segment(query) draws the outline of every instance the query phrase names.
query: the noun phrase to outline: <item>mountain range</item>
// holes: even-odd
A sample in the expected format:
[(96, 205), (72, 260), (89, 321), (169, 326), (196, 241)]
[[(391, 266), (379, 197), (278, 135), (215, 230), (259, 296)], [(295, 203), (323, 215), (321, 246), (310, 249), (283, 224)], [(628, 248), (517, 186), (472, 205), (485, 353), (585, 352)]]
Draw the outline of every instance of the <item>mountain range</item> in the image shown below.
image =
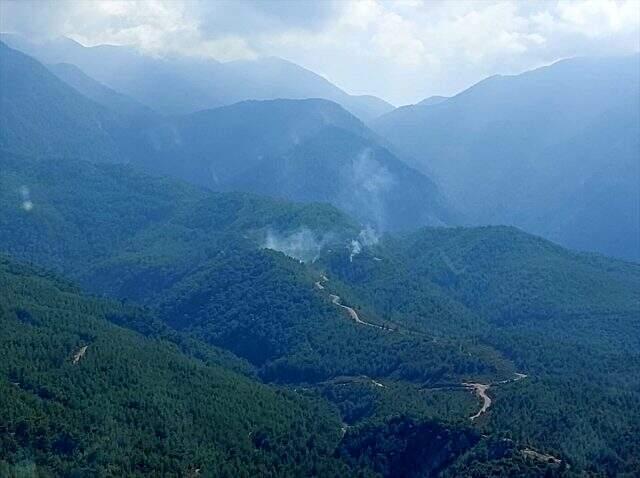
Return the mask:
[[(107, 157), (133, 158), (152, 172), (169, 174), (220, 190), (245, 190), (297, 200), (327, 201), (381, 229), (408, 229), (419, 225), (472, 224), (512, 224), (571, 247), (637, 260), (640, 253), (639, 197), (635, 183), (639, 176), (637, 156), (640, 121), (636, 105), (640, 99), (636, 56), (614, 59), (573, 59), (513, 77), (492, 77), (452, 98), (433, 97), (413, 106), (399, 108), (371, 121), (375, 134), (348, 114), (323, 102), (306, 100), (306, 107), (293, 100), (254, 101), (178, 116), (157, 115), (140, 102), (91, 78), (75, 65), (52, 63), (50, 70), (83, 95), (124, 118), (99, 120), (100, 130), (119, 129)], [(93, 71), (107, 66), (111, 60), (97, 61), (93, 51), (65, 38), (39, 46), (20, 37), (3, 36), (48, 60), (73, 59)], [(162, 63), (164, 75), (192, 68), (148, 57), (122, 47), (95, 47), (112, 53), (127, 71), (138, 71), (132, 65), (141, 62), (140, 71), (152, 71)], [(198, 62), (199, 77), (213, 82), (217, 75)], [(236, 139), (249, 133), (258, 138), (269, 137), (268, 144), (259, 139), (241, 145)], [(96, 137), (84, 154), (108, 139)], [(262, 78), (259, 66), (254, 62), (249, 69)], [(256, 123), (252, 126), (238, 117), (242, 113)], [(567, 118), (567, 112), (579, 112), (577, 120)], [(265, 117), (279, 117), (267, 125)], [(316, 178), (328, 178), (323, 185)], [(190, 93), (198, 89), (184, 86)], [(253, 98), (266, 97), (254, 92)], [(208, 102), (197, 102), (202, 109)]]
[(372, 121), (371, 127), (403, 151), (413, 167), (430, 174), (470, 224), (512, 224), (570, 247), (594, 251), (638, 261), (640, 257), (640, 199), (638, 185), (640, 178), (640, 67), (640, 55), (614, 58), (578, 58), (561, 61), (550, 66), (513, 76), (493, 76), (451, 98), (436, 103), (430, 102), (400, 108)]
[(86, 47), (66, 37), (38, 43), (14, 34), (2, 34), (1, 39), (9, 45), (34, 57), (46, 64), (68, 63), (76, 66), (93, 79), (144, 104), (163, 114), (184, 114), (250, 99), (287, 99), (322, 98), (336, 102), (361, 119), (365, 121), (392, 110), (393, 106), (381, 99), (370, 95), (349, 95), (322, 77), (293, 63), (276, 57), (223, 63), (210, 59), (175, 57), (162, 59), (143, 54), (132, 48), (106, 45)]
[[(41, 61), (0, 43), (0, 330), (0, 476), (326, 476), (330, 477), (635, 476), (640, 472), (637, 450), (640, 433), (640, 264), (598, 254), (576, 251), (524, 231), (528, 229), (587, 250), (605, 248), (624, 258), (633, 247), (630, 201), (634, 196), (635, 122), (632, 105), (637, 85), (631, 59), (574, 59), (520, 76), (491, 78), (454, 98), (434, 97), (365, 123), (334, 98), (313, 97), (281, 80), (285, 70), (295, 79), (300, 68), (275, 59), (227, 64), (178, 58), (161, 61), (122, 47), (84, 47), (64, 39), (39, 46), (13, 37)], [(265, 80), (298, 97), (268, 99)], [(234, 90), (257, 96), (228, 104)], [(206, 77), (221, 85), (215, 96), (206, 88)], [(324, 80), (312, 75), (309, 80), (320, 89)]]
[[(321, 99), (250, 101), (184, 115), (166, 117), (154, 113), (115, 91), (93, 82), (73, 66), (53, 67), (54, 75), (34, 59), (3, 45), (1, 73), (6, 86), (2, 91), (4, 129), (2, 137), (4, 149), (32, 154), (56, 151), (80, 158), (134, 163), (155, 174), (166, 174), (217, 190), (236, 190), (254, 192), (296, 200), (329, 202), (379, 229), (407, 229), (416, 225), (442, 225), (455, 221), (455, 215), (436, 186), (429, 178), (410, 168), (383, 145), (382, 141), (359, 120), (335, 103)], [(67, 80), (73, 88), (59, 78)]]

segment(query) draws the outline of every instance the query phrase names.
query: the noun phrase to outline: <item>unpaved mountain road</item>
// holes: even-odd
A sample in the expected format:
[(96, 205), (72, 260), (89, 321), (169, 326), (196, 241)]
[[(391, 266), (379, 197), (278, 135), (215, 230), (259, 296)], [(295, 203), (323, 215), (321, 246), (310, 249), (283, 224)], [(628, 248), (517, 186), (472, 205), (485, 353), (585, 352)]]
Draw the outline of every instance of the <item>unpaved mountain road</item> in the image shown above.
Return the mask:
[[(469, 382), (463, 382), (462, 385), (466, 388), (472, 390), (482, 401), (482, 407), (478, 412), (470, 417), (470, 421), (474, 421), (487, 411), (492, 405), (492, 401), (487, 392), (492, 385), (492, 384), (473, 383)], [(494, 384), (494, 386), (518, 381), (527, 377), (527, 374), (518, 373), (514, 373), (515, 378), (501, 381)]]
[[(341, 303), (341, 299), (338, 295), (330, 294), (331, 299), (333, 304), (347, 311), (351, 319), (355, 322), (359, 324), (383, 330), (387, 330), (386, 328), (380, 325), (367, 322), (361, 319), (356, 311), (352, 308)], [(326, 290), (322, 282), (327, 282), (328, 278), (324, 275), (322, 275), (320, 280), (314, 283), (318, 290)]]
[(491, 385), (486, 384), (476, 383), (471, 383), (463, 382), (462, 384), (465, 388), (472, 389), (477, 396), (483, 401), (481, 409), (477, 413), (470, 417), (472, 421), (478, 418), (488, 410), (492, 403), (492, 399), (488, 396), (487, 391)]
[(522, 452), (523, 456), (530, 458), (540, 461), (544, 463), (551, 463), (557, 465), (561, 464), (562, 460), (552, 455), (539, 452), (533, 449), (529, 448), (525, 448)]
[[(473, 391), (482, 401), (482, 405), (479, 411), (469, 418), (472, 422), (488, 411), (492, 404), (492, 399), (487, 393), (490, 387), (518, 381), (527, 377), (526, 374), (515, 372), (513, 378), (500, 381), (493, 384), (487, 384), (471, 382), (462, 382), (462, 387)], [(361, 319), (356, 311), (352, 308), (341, 303), (341, 298), (335, 294), (329, 294), (333, 304), (346, 310), (353, 321), (359, 324), (384, 330), (391, 330), (380, 325), (367, 322)], [(322, 282), (327, 282), (328, 278), (323, 274), (320, 280), (314, 283), (317, 289), (323, 291), (325, 288)], [(372, 381), (376, 386), (384, 387), (384, 385), (372, 379)]]
[(349, 378), (341, 378), (334, 381), (323, 382), (327, 384), (332, 384), (336, 386), (340, 386), (345, 385), (361, 383), (368, 383), (376, 387), (385, 388), (387, 386), (380, 382), (375, 379), (365, 375)]
[(356, 311), (352, 308), (342, 304), (340, 297), (334, 294), (329, 294), (333, 304), (346, 310), (349, 314), (352, 320), (359, 324), (376, 328), (383, 329), (383, 327), (379, 325), (370, 323), (362, 320), (360, 318)]

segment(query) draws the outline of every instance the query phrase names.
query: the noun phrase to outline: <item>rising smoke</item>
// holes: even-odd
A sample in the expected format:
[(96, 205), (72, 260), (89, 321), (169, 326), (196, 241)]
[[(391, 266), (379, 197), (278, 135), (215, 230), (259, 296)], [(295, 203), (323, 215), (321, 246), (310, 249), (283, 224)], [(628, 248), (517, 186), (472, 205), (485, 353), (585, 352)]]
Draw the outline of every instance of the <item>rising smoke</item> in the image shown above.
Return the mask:
[[(285, 233), (272, 230), (268, 230), (262, 243), (261, 248), (274, 250), (282, 253), (301, 262), (310, 263), (314, 262), (318, 260), (323, 249), (331, 244), (337, 245), (339, 235), (332, 232), (326, 233), (321, 233), (315, 232), (305, 226), (293, 232)], [(347, 245), (350, 261), (356, 256), (361, 253), (364, 248), (376, 244), (379, 240), (379, 235), (372, 226), (368, 226), (361, 230), (356, 238), (348, 241)]]
[(318, 235), (308, 228), (304, 227), (292, 233), (280, 233), (270, 230), (267, 233), (262, 248), (270, 249), (281, 252), (288, 256), (303, 262), (313, 262), (319, 258), (321, 250), (325, 246), (335, 238), (335, 234), (329, 233)]
[(352, 205), (351, 210), (361, 212), (366, 211), (366, 216), (375, 222), (375, 226), (379, 229), (384, 229), (387, 222), (386, 196), (392, 188), (395, 181), (390, 171), (375, 157), (375, 153), (370, 148), (366, 148), (357, 155), (351, 166), (351, 175), (352, 183), (350, 187), (351, 196), (356, 203)]
[(377, 244), (379, 240), (379, 235), (374, 228), (369, 225), (362, 230), (361, 230), (357, 238), (352, 240), (351, 241), (348, 247), (350, 252), (350, 262), (352, 262), (354, 257), (361, 253), (364, 247), (365, 247)]

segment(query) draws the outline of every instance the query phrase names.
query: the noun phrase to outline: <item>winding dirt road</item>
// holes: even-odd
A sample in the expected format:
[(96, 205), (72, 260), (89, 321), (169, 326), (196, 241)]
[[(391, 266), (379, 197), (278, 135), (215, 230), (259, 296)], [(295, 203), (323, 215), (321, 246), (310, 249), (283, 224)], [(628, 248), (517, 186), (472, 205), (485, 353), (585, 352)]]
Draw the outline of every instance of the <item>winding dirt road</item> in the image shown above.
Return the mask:
[(360, 318), (356, 311), (352, 308), (342, 304), (340, 297), (334, 294), (329, 294), (333, 304), (346, 310), (349, 314), (352, 320), (359, 324), (368, 326), (380, 329), (383, 329), (383, 327), (379, 325), (370, 323), (362, 320)]
[[(356, 311), (352, 308), (342, 304), (340, 296), (333, 294), (329, 294), (333, 304), (347, 311), (351, 319), (357, 323), (363, 325), (383, 330), (387, 330), (383, 326), (367, 322), (361, 319)], [(324, 275), (322, 275), (320, 280), (314, 283), (317, 289), (322, 290), (326, 290), (322, 282), (327, 282), (328, 278)]]
[[(482, 407), (477, 413), (470, 417), (470, 420), (474, 421), (487, 411), (492, 406), (492, 400), (487, 393), (488, 390), (493, 384), (485, 384), (477, 383), (463, 382), (462, 385), (466, 388), (472, 390), (482, 401)], [(518, 373), (514, 373), (515, 378), (501, 381), (494, 384), (494, 386), (518, 381), (527, 377), (527, 374)]]
[(470, 417), (472, 421), (478, 418), (488, 410), (492, 403), (492, 399), (488, 396), (487, 391), (490, 387), (490, 384), (470, 383), (464, 382), (462, 384), (465, 388), (473, 390), (476, 395), (483, 401), (481, 409), (477, 413)]
[[(460, 385), (466, 389), (471, 390), (481, 399), (482, 403), (480, 410), (469, 418), (472, 422), (487, 412), (492, 404), (492, 399), (487, 393), (490, 387), (518, 381), (527, 377), (528, 375), (516, 372), (513, 378), (500, 381), (493, 384), (487, 384), (471, 382), (464, 382)], [(335, 294), (329, 294), (333, 304), (346, 310), (353, 321), (359, 324), (384, 330), (389, 330), (380, 325), (367, 322), (361, 319), (356, 311), (352, 308), (341, 303), (341, 298)], [(316, 289), (326, 290), (322, 282), (327, 282), (328, 278), (323, 274), (320, 280), (315, 282)], [(384, 385), (372, 379), (370, 380), (377, 386), (384, 387)]]

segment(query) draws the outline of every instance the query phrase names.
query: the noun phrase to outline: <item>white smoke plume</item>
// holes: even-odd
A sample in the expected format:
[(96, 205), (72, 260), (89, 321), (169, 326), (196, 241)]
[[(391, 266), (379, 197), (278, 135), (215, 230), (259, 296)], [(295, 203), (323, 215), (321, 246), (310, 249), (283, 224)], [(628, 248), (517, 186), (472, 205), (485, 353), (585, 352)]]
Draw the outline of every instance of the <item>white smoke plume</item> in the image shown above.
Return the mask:
[(362, 252), (363, 247), (371, 246), (377, 244), (379, 240), (379, 235), (375, 229), (368, 224), (364, 229), (361, 230), (357, 238), (351, 241), (348, 247), (350, 251), (350, 262), (352, 262), (354, 257)]
[(349, 258), (350, 262), (352, 262), (354, 257), (355, 256), (361, 253), (362, 249), (362, 247), (359, 241), (357, 240), (352, 240), (349, 245), (350, 254)]
[(313, 262), (318, 259), (322, 248), (326, 245), (333, 239), (334, 235), (330, 233), (326, 233), (319, 236), (308, 228), (304, 227), (292, 233), (286, 234), (269, 230), (266, 235), (262, 248), (278, 251), (301, 262)]
[(378, 228), (384, 228), (387, 218), (387, 213), (385, 203), (385, 196), (392, 188), (395, 182), (393, 175), (381, 162), (376, 159), (375, 154), (370, 148), (366, 148), (358, 154), (352, 163), (351, 177), (352, 183), (350, 187), (350, 191), (353, 203), (350, 209), (353, 211), (368, 211), (368, 217), (373, 218)]

